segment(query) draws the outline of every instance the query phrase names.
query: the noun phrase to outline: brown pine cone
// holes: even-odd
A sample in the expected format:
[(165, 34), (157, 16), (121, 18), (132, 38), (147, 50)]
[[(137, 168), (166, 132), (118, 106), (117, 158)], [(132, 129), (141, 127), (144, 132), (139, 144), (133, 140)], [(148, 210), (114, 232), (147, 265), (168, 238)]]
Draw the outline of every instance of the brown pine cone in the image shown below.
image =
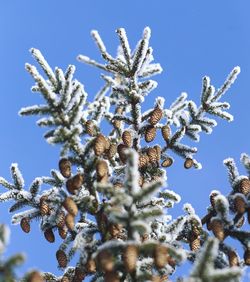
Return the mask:
[(121, 224), (115, 223), (111, 223), (108, 228), (109, 232), (112, 237), (112, 238), (116, 238), (122, 231), (123, 230), (123, 226)]
[(69, 178), (71, 175), (71, 163), (68, 159), (64, 158), (62, 158), (61, 160), (60, 158), (59, 164), (59, 168), (60, 172), (65, 178)]
[(27, 282), (43, 282), (45, 281), (42, 276), (38, 271), (33, 271), (30, 273), (29, 274), (27, 278)]
[(157, 163), (158, 157), (157, 150), (156, 152), (155, 148), (148, 148), (147, 152), (148, 158), (149, 156), (149, 161), (154, 164), (155, 163)]
[(67, 265), (68, 261), (67, 256), (64, 251), (59, 249), (56, 253), (56, 256), (58, 263), (61, 268), (65, 268)]
[(215, 208), (215, 197), (219, 195), (219, 194), (220, 193), (215, 191), (211, 193), (210, 196), (210, 202), (212, 207)]
[[(112, 122), (115, 128), (120, 129), (121, 127), (121, 121), (116, 119), (114, 119), (113, 122)], [(117, 109), (115, 111), (116, 114), (121, 115), (123, 111), (122, 107), (117, 107)]]
[(225, 235), (224, 228), (222, 221), (219, 219), (215, 219), (211, 221), (211, 229), (213, 232), (214, 236), (220, 240), (221, 241), (223, 241), (225, 239)]
[(244, 198), (239, 195), (235, 197), (234, 200), (234, 207), (236, 212), (241, 214), (245, 213), (247, 204), (246, 203), (244, 199)]
[(156, 150), (157, 154), (157, 161), (160, 161), (161, 157), (161, 147), (159, 145), (155, 145), (153, 148)]
[(238, 191), (243, 194), (246, 195), (250, 192), (250, 180), (247, 178), (245, 178), (241, 180), (238, 186)]
[(64, 211), (60, 211), (58, 214), (56, 221), (57, 219), (57, 227), (59, 228), (63, 228), (65, 224), (65, 215)]
[(148, 155), (140, 153), (139, 155), (138, 166), (140, 168), (146, 167), (149, 163), (149, 159)]
[(159, 122), (163, 115), (163, 111), (158, 107), (156, 107), (151, 114), (150, 119), (149, 117), (149, 122), (151, 125), (155, 125)]
[(86, 266), (86, 271), (89, 273), (95, 273), (96, 271), (96, 264), (94, 259), (89, 258), (86, 263), (85, 268)]
[(111, 253), (107, 250), (101, 250), (97, 256), (97, 264), (103, 272), (111, 272), (113, 270), (114, 266), (114, 259)]
[(123, 262), (125, 269), (128, 273), (134, 272), (136, 268), (136, 264), (138, 257), (138, 248), (134, 245), (128, 245), (130, 246), (126, 246), (123, 252)]
[(106, 272), (104, 276), (104, 282), (120, 282), (119, 275), (115, 272)]
[(25, 217), (21, 219), (20, 225), (22, 229), (25, 233), (29, 233), (30, 231), (30, 219), (26, 217)]
[(230, 267), (237, 266), (239, 266), (239, 260), (237, 255), (235, 251), (231, 250), (228, 252), (228, 258)]
[(147, 142), (151, 142), (155, 139), (156, 135), (156, 127), (155, 127), (151, 125), (147, 126), (147, 127), (145, 131), (145, 141)]
[(125, 130), (122, 134), (122, 138), (124, 145), (126, 145), (128, 147), (132, 147), (133, 140), (131, 132), (129, 130)]
[(60, 282), (71, 282), (69, 277), (65, 275), (64, 275), (61, 280)]
[(194, 163), (193, 159), (189, 158), (186, 158), (185, 162), (184, 163), (184, 168), (186, 169), (190, 169), (194, 164)]
[(66, 187), (69, 193), (74, 194), (80, 189), (83, 184), (84, 180), (84, 178), (82, 174), (79, 173), (77, 174), (71, 178), (67, 180), (66, 185)]
[(169, 141), (171, 134), (171, 129), (169, 125), (166, 125), (162, 127), (161, 130), (161, 131), (163, 138), (165, 141)]
[(195, 251), (199, 250), (201, 245), (200, 242), (200, 238), (197, 236), (192, 236), (190, 239), (189, 245), (191, 250), (194, 251)]
[(65, 218), (65, 223), (68, 229), (72, 231), (74, 228), (75, 222), (75, 218), (72, 214), (68, 213)]
[(81, 268), (77, 267), (76, 266), (75, 271), (73, 282), (82, 282), (86, 275), (86, 274)]
[(50, 209), (48, 204), (45, 202), (47, 200), (43, 197), (40, 198), (40, 202), (39, 206), (40, 212), (42, 216), (48, 215), (50, 213)]
[(96, 156), (101, 156), (105, 151), (107, 147), (107, 141), (104, 135), (100, 134), (98, 134), (95, 140), (94, 145), (94, 151)]
[(168, 251), (167, 247), (166, 247), (162, 245), (158, 245), (155, 247), (154, 256), (154, 262), (157, 268), (163, 268), (168, 262), (169, 254), (168, 256)]
[(65, 239), (67, 236), (67, 230), (66, 226), (62, 226), (64, 227), (59, 227), (58, 230), (59, 236), (63, 239)]
[(106, 161), (104, 160), (98, 160), (96, 164), (96, 169), (97, 177), (100, 181), (100, 179), (108, 174), (108, 165)]
[(90, 136), (94, 136), (96, 133), (95, 123), (91, 120), (87, 120), (85, 124), (86, 130), (86, 131)]
[(66, 198), (63, 203), (63, 207), (71, 214), (74, 216), (76, 216), (78, 212), (78, 208), (73, 199), (69, 197), (66, 197)]
[(55, 242), (55, 236), (53, 232), (52, 228), (49, 228), (45, 230), (44, 235), (47, 241), (51, 243)]
[(246, 249), (244, 253), (244, 260), (246, 265), (250, 266), (250, 249)]
[(173, 159), (171, 158), (167, 158), (162, 162), (161, 166), (162, 164), (162, 167), (170, 167), (173, 163)]
[(107, 155), (108, 159), (111, 159), (116, 155), (117, 151), (117, 145), (113, 143), (111, 143), (109, 148), (107, 152)]
[(120, 159), (122, 163), (126, 163), (127, 157), (125, 153), (125, 151), (128, 147), (127, 146), (123, 144), (119, 144), (117, 147), (117, 151)]

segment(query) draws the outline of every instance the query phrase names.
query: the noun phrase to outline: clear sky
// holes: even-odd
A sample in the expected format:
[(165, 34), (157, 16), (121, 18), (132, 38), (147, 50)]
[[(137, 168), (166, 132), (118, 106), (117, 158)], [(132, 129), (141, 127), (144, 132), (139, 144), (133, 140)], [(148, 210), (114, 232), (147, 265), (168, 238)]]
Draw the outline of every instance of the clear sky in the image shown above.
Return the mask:
[[(91, 29), (98, 29), (111, 53), (115, 53), (118, 41), (114, 30), (119, 27), (125, 27), (132, 46), (138, 41), (145, 26), (150, 26), (152, 30), (151, 45), (154, 49), (154, 59), (162, 65), (164, 72), (155, 78), (159, 84), (158, 88), (152, 92), (145, 105), (151, 107), (156, 96), (165, 96), (166, 106), (170, 104), (180, 92), (186, 91), (191, 99), (199, 103), (202, 76), (209, 75), (216, 88), (220, 86), (233, 67), (239, 65), (242, 71), (238, 79), (223, 100), (231, 103), (230, 113), (236, 118), (232, 124), (220, 119), (212, 135), (202, 134), (197, 158), (203, 165), (203, 169), (198, 171), (183, 170), (183, 160), (176, 156), (174, 166), (169, 169), (168, 178), (169, 188), (179, 193), (182, 197), (181, 203), (176, 206), (171, 214), (175, 216), (182, 214), (182, 204), (190, 201), (200, 216), (204, 215), (209, 201), (210, 190), (217, 189), (227, 194), (231, 189), (227, 180), (227, 174), (222, 162), (226, 157), (234, 157), (238, 165), (241, 152), (250, 153), (250, 92), (249, 88), (250, 74), (250, 0), (217, 0), (203, 1), (199, 0), (151, 1), (139, 0), (113, 1), (48, 0), (38, 1), (1, 0), (0, 5), (0, 93), (1, 100), (0, 121), (0, 175), (9, 179), (9, 168), (12, 162), (18, 163), (27, 185), (37, 176), (49, 175), (50, 169), (57, 168), (59, 149), (48, 145), (43, 138), (44, 131), (35, 125), (36, 118), (20, 118), (17, 113), (21, 107), (41, 103), (40, 97), (29, 90), (34, 81), (24, 69), (25, 62), (34, 62), (28, 51), (31, 47), (39, 48), (52, 67), (58, 66), (65, 69), (69, 63), (77, 66), (76, 76), (84, 85), (91, 99), (102, 84), (98, 71), (76, 61), (76, 55), (83, 54), (96, 59), (101, 59), (90, 36)], [(24, 234), (17, 225), (12, 227), (11, 243), (6, 256), (24, 250), (28, 256), (24, 267), (20, 268), (20, 274), (32, 267), (37, 267), (45, 271), (57, 272), (55, 254), (59, 241), (52, 245), (46, 241), (39, 230), (37, 222), (33, 222), (31, 234)], [(0, 222), (9, 223), (11, 217), (6, 210), (11, 204), (0, 204)], [(183, 267), (182, 273), (187, 274), (187, 268)], [(239, 166), (242, 173), (245, 171)]]

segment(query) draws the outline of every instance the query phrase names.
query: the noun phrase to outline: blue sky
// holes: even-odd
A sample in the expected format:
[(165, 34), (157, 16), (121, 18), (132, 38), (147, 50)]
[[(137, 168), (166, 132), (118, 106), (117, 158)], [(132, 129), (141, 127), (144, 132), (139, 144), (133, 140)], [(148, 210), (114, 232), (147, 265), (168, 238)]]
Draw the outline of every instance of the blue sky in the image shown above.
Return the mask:
[[(58, 66), (65, 69), (69, 63), (77, 66), (76, 76), (84, 85), (91, 99), (102, 84), (98, 71), (76, 61), (76, 56), (80, 53), (99, 60), (100, 56), (90, 36), (90, 29), (98, 29), (111, 54), (115, 53), (118, 41), (114, 30), (119, 27), (126, 28), (131, 45), (134, 46), (145, 26), (150, 26), (152, 30), (151, 45), (154, 49), (154, 59), (162, 65), (164, 72), (155, 78), (160, 86), (147, 99), (144, 106), (151, 107), (156, 96), (165, 96), (166, 106), (170, 104), (180, 92), (186, 91), (191, 99), (199, 103), (202, 76), (208, 75), (216, 88), (220, 86), (233, 67), (239, 65), (242, 71), (238, 79), (224, 99), (232, 104), (230, 111), (236, 119), (231, 123), (220, 120), (212, 135), (202, 135), (197, 158), (204, 165), (201, 171), (187, 171), (183, 169), (183, 161), (177, 156), (175, 164), (168, 172), (169, 187), (182, 195), (182, 202), (171, 211), (174, 216), (182, 214), (182, 204), (190, 201), (200, 216), (204, 215), (209, 201), (208, 196), (211, 190), (217, 189), (227, 194), (231, 190), (227, 180), (227, 174), (222, 162), (226, 157), (234, 157), (238, 165), (241, 152), (250, 153), (250, 122), (249, 112), (250, 100), (249, 86), (250, 72), (250, 19), (249, 14), (250, 4), (248, 0), (172, 1), (130, 1), (96, 1), (65, 0), (57, 1), (46, 0), (40, 1), (27, 0), (23, 1), (0, 1), (0, 80), (1, 84), (0, 93), (1, 100), (0, 123), (0, 175), (9, 179), (9, 168), (12, 162), (18, 163), (27, 185), (36, 177), (49, 174), (50, 169), (57, 167), (59, 151), (57, 147), (50, 146), (42, 138), (44, 131), (35, 125), (36, 118), (20, 118), (17, 113), (21, 107), (41, 103), (39, 95), (29, 92), (34, 81), (24, 69), (25, 62), (34, 62), (28, 51), (32, 47), (39, 48), (52, 67)], [(32, 232), (28, 235), (21, 232), (19, 226), (12, 226), (11, 244), (6, 255), (25, 250), (27, 257), (26, 264), (20, 270), (20, 274), (31, 267), (38, 267), (45, 271), (56, 271), (55, 253), (59, 240), (53, 245), (48, 244), (39, 231), (38, 225), (35, 221), (32, 225)], [(10, 216), (7, 212), (8, 203), (0, 205), (0, 222), (10, 223)], [(183, 268), (182, 273), (187, 274), (187, 268)], [(245, 171), (239, 166), (242, 173)]]

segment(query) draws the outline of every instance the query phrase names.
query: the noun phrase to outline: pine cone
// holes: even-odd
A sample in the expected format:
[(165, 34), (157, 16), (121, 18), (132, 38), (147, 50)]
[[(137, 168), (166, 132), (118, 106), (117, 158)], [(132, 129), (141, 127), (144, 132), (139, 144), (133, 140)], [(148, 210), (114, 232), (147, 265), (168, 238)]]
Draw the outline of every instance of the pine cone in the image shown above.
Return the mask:
[(219, 195), (219, 193), (217, 192), (212, 192), (210, 195), (210, 202), (212, 207), (215, 208), (215, 197)]
[(96, 164), (96, 169), (97, 177), (100, 181), (100, 179), (108, 174), (108, 165), (106, 161), (104, 160), (98, 160)]
[(60, 282), (71, 282), (69, 277), (65, 275), (64, 275), (61, 280)]
[[(114, 127), (118, 129), (122, 128), (121, 127), (121, 121), (116, 119), (114, 119), (113, 122)], [(121, 115), (123, 111), (122, 107), (117, 107), (117, 110), (116, 108), (115, 113)]]
[(135, 271), (136, 267), (136, 263), (138, 258), (138, 248), (136, 246), (132, 245), (129, 245), (125, 247), (123, 254), (123, 263), (126, 271), (130, 273), (134, 271)]
[(215, 220), (211, 221), (211, 228), (215, 237), (219, 239), (221, 241), (223, 241), (225, 237), (224, 227), (222, 221), (219, 219), (213, 219)]
[(33, 271), (30, 273), (29, 274), (27, 278), (27, 282), (43, 282), (45, 281), (42, 276), (38, 271)]
[(89, 121), (86, 121), (85, 128), (86, 126), (86, 131), (90, 136), (94, 136), (96, 133), (95, 123), (91, 120), (87, 120)]
[(60, 211), (58, 214), (56, 221), (57, 219), (57, 227), (59, 228), (63, 228), (65, 224), (65, 215), (64, 211)]
[(190, 248), (192, 251), (196, 251), (200, 249), (201, 244), (200, 243), (200, 238), (197, 236), (192, 236), (189, 243)]
[(155, 108), (151, 114), (150, 119), (149, 117), (149, 122), (151, 125), (155, 125), (159, 122), (163, 115), (163, 111), (158, 107), (156, 108)]
[(246, 178), (245, 178), (241, 180), (238, 186), (238, 191), (243, 194), (246, 195), (250, 192), (250, 180)]
[(246, 203), (243, 197), (239, 196), (236, 196), (234, 199), (234, 207), (237, 213), (241, 214), (245, 213), (246, 209)]
[(107, 141), (103, 134), (98, 134), (95, 140), (94, 147), (94, 151), (96, 156), (101, 156), (104, 152), (105, 151), (107, 146)]
[(170, 167), (173, 163), (173, 159), (171, 158), (167, 158), (162, 162), (161, 166), (162, 164), (162, 167)]
[(86, 274), (81, 268), (77, 267), (75, 269), (74, 279), (72, 280), (75, 282), (83, 282), (81, 281), (85, 278)]
[(66, 226), (62, 226), (64, 227), (59, 227), (58, 230), (59, 236), (63, 239), (65, 239), (67, 236), (67, 230)]
[(170, 126), (166, 125), (162, 127), (161, 130), (163, 138), (165, 141), (169, 141), (171, 134), (171, 130)]
[(86, 266), (86, 270), (88, 273), (92, 273), (91, 274), (96, 272), (96, 264), (94, 259), (89, 258), (86, 263), (85, 268)]
[(112, 159), (116, 154), (117, 150), (117, 145), (113, 143), (111, 143), (109, 148), (107, 152), (107, 155), (108, 159)]
[(56, 256), (58, 263), (61, 268), (65, 268), (67, 265), (68, 261), (67, 256), (64, 251), (59, 249), (56, 253)]
[(47, 241), (51, 243), (55, 242), (55, 238), (52, 228), (49, 228), (45, 230), (44, 235)]
[(184, 163), (184, 168), (186, 169), (190, 169), (194, 164), (194, 163), (193, 159), (189, 158), (186, 158), (185, 162)]
[(107, 250), (101, 250), (97, 256), (97, 264), (103, 272), (111, 272), (113, 270), (114, 266), (114, 260), (112, 254)]
[(69, 197), (66, 197), (66, 198), (63, 203), (63, 207), (71, 214), (74, 216), (76, 216), (78, 212), (78, 208), (73, 199)]
[(157, 151), (153, 148), (148, 148), (147, 153), (147, 154), (149, 158), (149, 160), (152, 164), (157, 163), (158, 157)]
[(107, 272), (106, 274), (105, 272), (104, 278), (104, 282), (120, 282), (119, 275), (115, 272)]
[(22, 229), (25, 233), (29, 233), (30, 231), (30, 219), (26, 217), (25, 217), (21, 219), (20, 225)]
[(168, 263), (168, 259), (169, 255), (168, 256), (168, 251), (167, 247), (166, 247), (162, 245), (158, 245), (155, 247), (154, 258), (154, 262), (157, 268), (162, 268)]
[(237, 266), (239, 266), (239, 260), (237, 255), (235, 251), (231, 250), (228, 252), (228, 258), (230, 267)]
[(68, 229), (72, 231), (74, 229), (75, 221), (74, 223), (75, 218), (72, 214), (68, 213), (65, 218), (65, 222)]
[(119, 157), (122, 163), (126, 163), (127, 157), (125, 153), (125, 151), (128, 147), (127, 146), (123, 144), (119, 144), (117, 147), (117, 151), (119, 155)]
[(132, 147), (132, 144), (133, 140), (131, 132), (129, 130), (125, 130), (122, 134), (122, 138), (124, 145), (126, 145), (128, 147)]
[(39, 207), (41, 215), (44, 216), (49, 214), (50, 213), (50, 209), (48, 204), (45, 202), (47, 198), (43, 197), (40, 198), (40, 203)]
[(147, 127), (145, 131), (145, 141), (147, 142), (151, 142), (155, 139), (156, 135), (156, 128), (154, 126), (151, 125), (147, 126)]
[(112, 237), (112, 238), (116, 238), (122, 231), (123, 230), (123, 226), (121, 224), (115, 223), (111, 223), (108, 228), (109, 232)]
[(244, 253), (244, 260), (246, 265), (250, 266), (250, 249), (246, 249)]
[(149, 162), (149, 157), (145, 154), (140, 153), (139, 155), (138, 166), (139, 168), (143, 168), (147, 166)]
[(84, 178), (82, 174), (79, 173), (77, 174), (71, 178), (67, 180), (66, 185), (66, 187), (69, 193), (74, 194), (80, 189), (83, 184), (84, 180)]
[(69, 178), (71, 175), (71, 163), (68, 159), (64, 158), (62, 158), (61, 160), (60, 158), (59, 164), (59, 168), (60, 172), (65, 178)]

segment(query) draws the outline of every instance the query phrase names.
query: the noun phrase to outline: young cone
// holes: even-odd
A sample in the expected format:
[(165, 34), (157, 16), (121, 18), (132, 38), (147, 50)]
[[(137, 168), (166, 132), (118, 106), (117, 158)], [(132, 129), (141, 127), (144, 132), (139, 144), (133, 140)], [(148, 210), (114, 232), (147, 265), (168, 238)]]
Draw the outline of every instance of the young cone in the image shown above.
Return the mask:
[(122, 135), (122, 139), (125, 146), (126, 145), (127, 147), (131, 147), (132, 145), (133, 140), (131, 132), (127, 130), (125, 130)]
[(129, 245), (125, 247), (123, 254), (123, 263), (126, 271), (130, 273), (134, 271), (135, 271), (136, 267), (136, 263), (138, 258), (138, 248), (136, 246), (132, 245)]
[(51, 243), (55, 242), (55, 238), (52, 228), (49, 228), (45, 230), (44, 235), (47, 241)]
[(68, 159), (64, 158), (62, 158), (61, 160), (60, 158), (59, 164), (59, 168), (60, 172), (65, 178), (69, 178), (71, 175), (71, 163)]
[(152, 125), (156, 125), (160, 120), (162, 118), (163, 112), (161, 109), (157, 107), (158, 108), (155, 108), (151, 114), (151, 115), (149, 119), (149, 123)]
[(145, 133), (145, 141), (147, 142), (151, 142), (155, 139), (156, 135), (156, 128), (154, 126), (150, 125), (146, 128)]
[(25, 217), (21, 219), (20, 225), (22, 229), (25, 233), (29, 233), (30, 231), (30, 219), (26, 217)]
[(74, 216), (76, 216), (78, 212), (78, 208), (73, 199), (69, 197), (66, 197), (66, 198), (63, 203), (63, 207), (71, 214)]
[(63, 268), (65, 268), (67, 265), (68, 261), (67, 256), (64, 251), (59, 249), (56, 253), (56, 258), (60, 267)]
[(162, 135), (164, 140), (167, 141), (169, 141), (171, 134), (171, 128), (167, 125), (166, 125), (162, 127), (161, 130)]

